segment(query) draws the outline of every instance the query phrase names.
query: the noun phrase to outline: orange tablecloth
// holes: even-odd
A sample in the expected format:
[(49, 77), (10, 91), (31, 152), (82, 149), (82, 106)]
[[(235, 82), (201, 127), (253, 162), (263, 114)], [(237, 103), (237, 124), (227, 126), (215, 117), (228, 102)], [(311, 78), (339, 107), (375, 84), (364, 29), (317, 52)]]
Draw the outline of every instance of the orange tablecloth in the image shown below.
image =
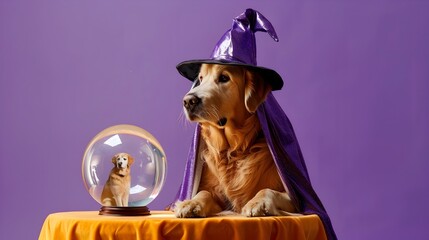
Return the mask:
[(91, 239), (135, 239), (139, 240), (146, 239), (255, 239), (292, 239), (296, 240), (307, 239), (326, 239), (326, 237), (322, 223), (317, 215), (278, 217), (255, 217), (249, 218), (238, 215), (203, 218), (181, 219), (174, 216), (172, 212), (164, 211), (152, 211), (150, 216), (126, 217), (100, 215), (95, 211), (88, 212), (65, 212), (50, 214), (46, 219), (44, 223), (39, 236), (39, 240), (46, 239), (59, 240), (64, 239), (77, 240), (82, 239), (86, 240)]

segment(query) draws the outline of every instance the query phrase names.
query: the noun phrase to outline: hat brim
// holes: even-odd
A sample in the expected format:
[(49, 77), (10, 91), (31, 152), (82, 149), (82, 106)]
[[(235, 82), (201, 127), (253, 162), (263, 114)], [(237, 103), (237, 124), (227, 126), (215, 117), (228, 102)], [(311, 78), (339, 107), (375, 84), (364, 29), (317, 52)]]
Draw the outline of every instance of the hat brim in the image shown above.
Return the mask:
[(193, 81), (197, 78), (202, 64), (206, 63), (207, 64), (218, 64), (225, 65), (242, 66), (252, 70), (262, 75), (267, 82), (271, 85), (273, 91), (276, 90), (280, 90), (283, 86), (283, 81), (280, 75), (275, 71), (271, 69), (237, 62), (225, 60), (207, 59), (201, 59), (197, 60), (192, 60), (186, 61), (179, 63), (176, 67), (180, 74), (189, 80)]

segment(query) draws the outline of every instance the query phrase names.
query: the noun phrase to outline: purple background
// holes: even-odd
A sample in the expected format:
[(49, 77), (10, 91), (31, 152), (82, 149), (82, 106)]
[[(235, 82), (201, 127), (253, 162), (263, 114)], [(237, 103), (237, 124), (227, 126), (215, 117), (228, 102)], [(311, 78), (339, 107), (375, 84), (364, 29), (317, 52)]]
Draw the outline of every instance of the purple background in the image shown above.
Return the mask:
[(218, 1), (196, 2), (174, 1), (18, 1), (0, 1), (0, 239), (36, 239), (46, 215), (54, 212), (80, 210), (98, 210), (99, 206), (86, 191), (81, 178), (81, 160), (85, 147), (94, 135), (108, 126), (125, 123), (141, 126), (150, 132), (161, 142), (168, 157), (168, 174), (165, 187), (149, 208), (162, 209), (173, 199), (179, 187), (194, 126), (186, 122), (181, 112), (182, 97), (191, 85), (175, 71), (175, 65), (182, 60), (208, 57), (216, 42), (231, 24), (231, 19), (250, 7), (260, 11), (272, 22), (281, 40), (277, 44), (264, 33), (257, 33), (258, 64), (278, 70), (285, 80), (285, 88), (274, 94), (293, 123), (305, 157), (313, 184), (328, 211), (339, 239), (422, 239), (427, 233), (429, 207), (429, 2), (425, 1), (272, 1), (266, 5), (254, 0), (247, 4)]

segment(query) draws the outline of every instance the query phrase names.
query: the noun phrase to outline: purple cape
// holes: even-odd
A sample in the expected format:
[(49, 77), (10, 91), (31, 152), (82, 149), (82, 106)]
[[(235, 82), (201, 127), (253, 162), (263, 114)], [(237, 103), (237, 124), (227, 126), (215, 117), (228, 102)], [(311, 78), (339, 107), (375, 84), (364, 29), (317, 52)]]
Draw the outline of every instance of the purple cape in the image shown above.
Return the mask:
[[(323, 205), (312, 187), (302, 153), (290, 121), (272, 94), (269, 94), (265, 102), (260, 105), (257, 111), (258, 117), (268, 145), (283, 183), (287, 186), (290, 191), (291, 196), (299, 210), (303, 214), (317, 214), (323, 222), (328, 239), (333, 240), (337, 239), (329, 217)], [(199, 184), (201, 174), (202, 164), (197, 159), (198, 149), (201, 127), (197, 125), (191, 147), (188, 156), (184, 176), (177, 198), (179, 200), (191, 199), (196, 193), (196, 188)]]

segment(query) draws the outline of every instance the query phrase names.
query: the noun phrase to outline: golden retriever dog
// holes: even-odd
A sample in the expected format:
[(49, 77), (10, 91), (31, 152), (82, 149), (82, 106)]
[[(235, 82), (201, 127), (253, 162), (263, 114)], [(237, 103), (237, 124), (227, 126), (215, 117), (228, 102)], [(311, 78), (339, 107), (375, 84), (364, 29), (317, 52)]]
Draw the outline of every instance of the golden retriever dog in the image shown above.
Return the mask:
[(101, 198), (103, 206), (111, 206), (126, 207), (128, 206), (129, 194), (131, 180), (130, 171), (130, 167), (134, 160), (129, 154), (125, 153), (118, 153), (112, 158), (112, 162), (114, 166), (111, 171), (102, 192)]
[(193, 87), (185, 96), (183, 100), (185, 114), (188, 120), (201, 123), (201, 140), (199, 150), (199, 156), (204, 162), (201, 178), (197, 193), (192, 199), (177, 202), (174, 210), (176, 217), (203, 217), (215, 215), (225, 211), (231, 211), (248, 216), (294, 215), (297, 210), (288, 194), (288, 190), (282, 182), (260, 126), (256, 111), (259, 105), (264, 101), (271, 89), (270, 85), (260, 77), (258, 73), (244, 67), (218, 64), (202, 64), (198, 77)]

